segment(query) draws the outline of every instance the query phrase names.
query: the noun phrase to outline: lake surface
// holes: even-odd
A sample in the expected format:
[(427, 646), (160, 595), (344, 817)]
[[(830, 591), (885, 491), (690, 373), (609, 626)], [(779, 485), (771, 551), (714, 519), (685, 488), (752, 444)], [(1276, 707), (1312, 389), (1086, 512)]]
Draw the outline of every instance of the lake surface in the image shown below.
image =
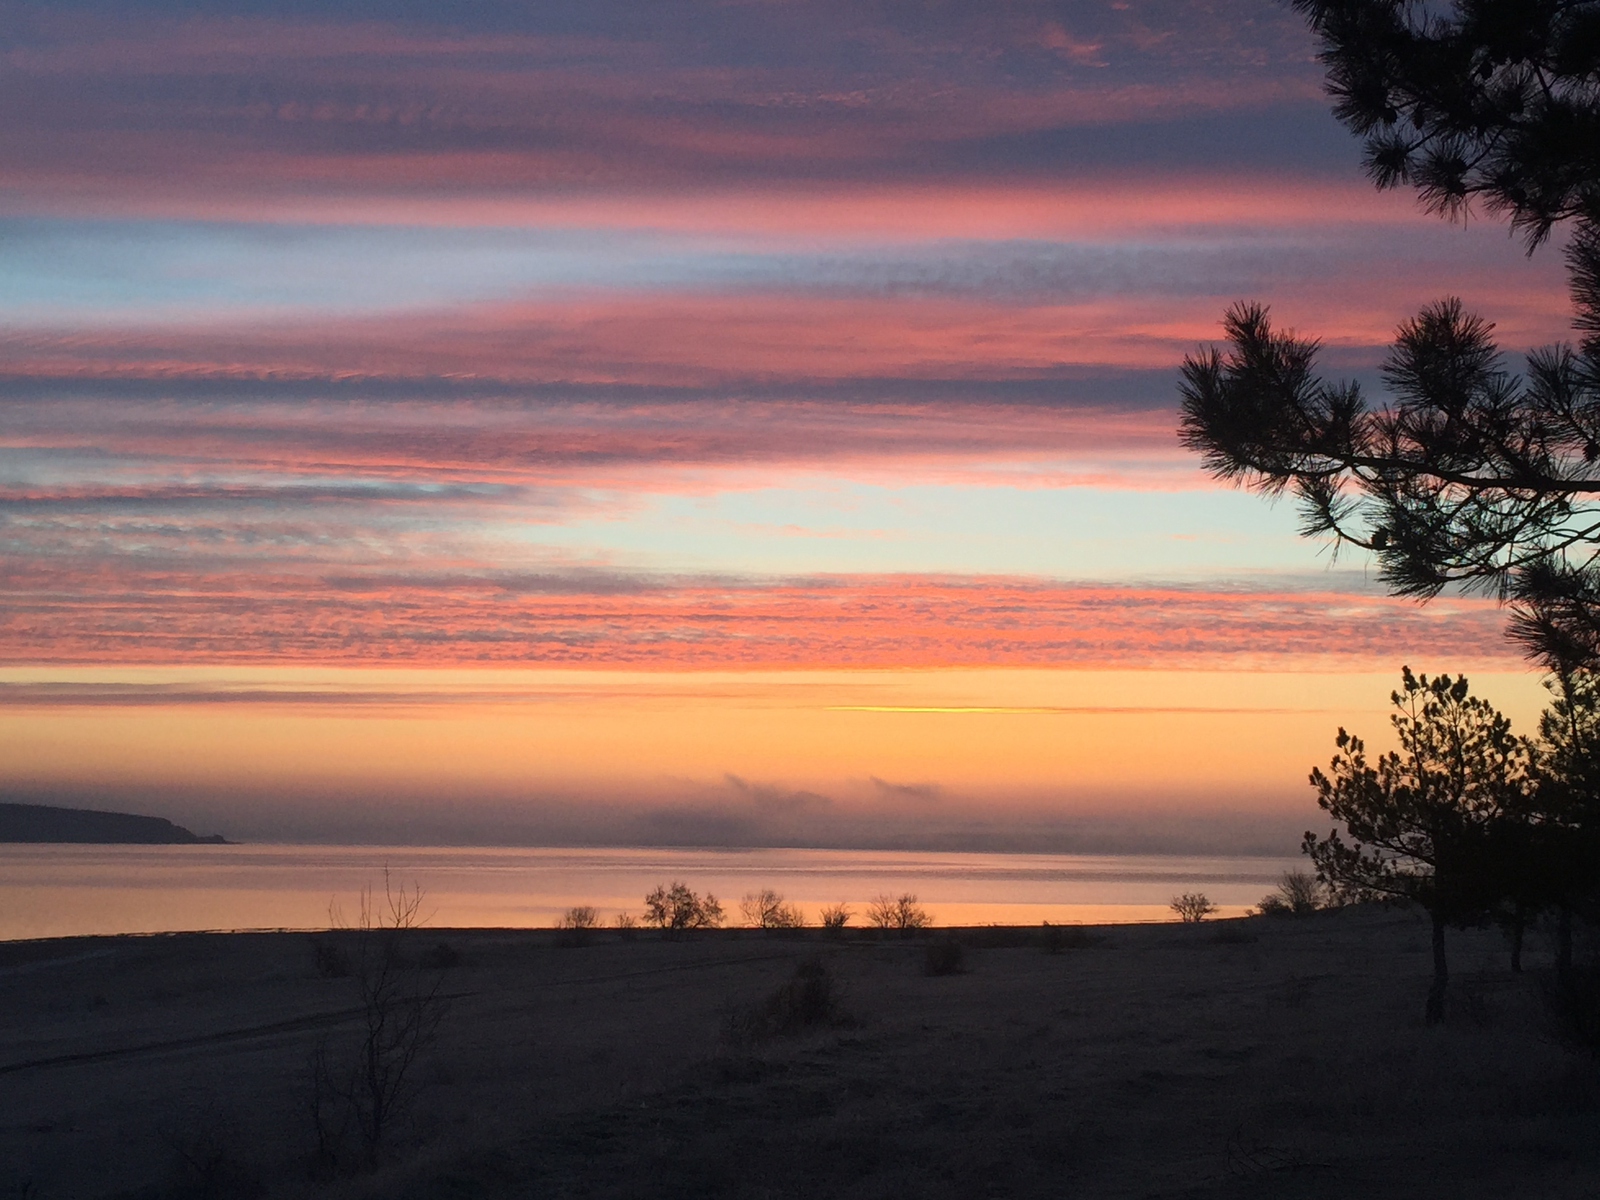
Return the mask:
[(183, 846), (101, 846), (0, 844), (0, 939), (199, 930), (327, 928), (332, 912), (355, 918), (363, 886), (382, 889), (385, 869), (394, 884), (421, 887), (430, 924), (442, 927), (549, 927), (570, 905), (594, 905), (608, 924), (621, 912), (641, 913), (643, 896), (658, 883), (678, 880), (717, 896), (735, 924), (740, 896), (765, 886), (799, 904), (810, 922), (823, 905), (846, 901), (862, 924), (867, 902), (881, 894), (914, 893), (939, 925), (1133, 922), (1172, 919), (1167, 903), (1177, 892), (1202, 891), (1228, 915), (1237, 915), (1272, 889), (1282, 871), (1304, 867), (1302, 858), (994, 854), (772, 849), (388, 847), (295, 845)]

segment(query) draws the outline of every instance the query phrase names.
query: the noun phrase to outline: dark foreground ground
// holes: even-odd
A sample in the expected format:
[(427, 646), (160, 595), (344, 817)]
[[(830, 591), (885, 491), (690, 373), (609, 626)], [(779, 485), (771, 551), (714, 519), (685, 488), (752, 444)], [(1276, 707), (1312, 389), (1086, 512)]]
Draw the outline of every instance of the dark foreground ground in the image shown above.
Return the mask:
[[(0, 944), (0, 1197), (479, 1197), (1600, 1197), (1600, 1069), (1555, 1043), (1539, 1014), (1539, 972), (1510, 976), (1498, 933), (1455, 934), (1451, 1020), (1441, 1029), (1420, 1024), (1428, 964), (1426, 928), (1415, 915), (1382, 910), (1089, 931), (1094, 944), (1045, 952), (1037, 930), (966, 930), (962, 974), (926, 976), (926, 941), (778, 939), (750, 933), (672, 942), (603, 934), (587, 947), (558, 947), (546, 931), (425, 931), (414, 951), (445, 941), (461, 960), (440, 974), (451, 999), (433, 1046), (417, 1064), (417, 1091), (377, 1166), (332, 1172), (316, 1155), (309, 1064), (319, 1042), (336, 1059), (360, 1037), (353, 978), (321, 975), (306, 934), (196, 935)], [(761, 1036), (760, 1002), (818, 955), (842, 995), (838, 1019), (789, 1034)]]

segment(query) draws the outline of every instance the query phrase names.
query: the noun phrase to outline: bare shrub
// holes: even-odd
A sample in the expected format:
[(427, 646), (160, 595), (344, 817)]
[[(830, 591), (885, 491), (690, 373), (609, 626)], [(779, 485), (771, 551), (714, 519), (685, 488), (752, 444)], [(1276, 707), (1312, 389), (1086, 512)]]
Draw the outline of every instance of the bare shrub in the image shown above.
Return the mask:
[(965, 973), (963, 945), (952, 938), (942, 938), (928, 944), (925, 950), (923, 972), (926, 976), (946, 976)]
[(589, 906), (577, 906), (567, 909), (557, 924), (556, 945), (564, 947), (576, 947), (588, 945), (599, 926), (599, 918), (597, 910)]
[(853, 914), (851, 909), (842, 903), (824, 907), (820, 912), (819, 917), (822, 928), (830, 935), (835, 937), (842, 936)]
[(1257, 904), (1256, 911), (1259, 915), (1271, 917), (1284, 917), (1294, 915), (1292, 909), (1279, 893), (1274, 892), (1266, 895)]
[(701, 896), (680, 882), (675, 881), (668, 885), (659, 885), (645, 897), (645, 922), (672, 934), (693, 929), (719, 928), (723, 923), (724, 915), (721, 905), (711, 893)]
[(1256, 907), (1259, 914), (1269, 916), (1304, 916), (1328, 906), (1331, 899), (1326, 890), (1314, 875), (1300, 871), (1286, 871), (1281, 876), (1275, 891), (1262, 898)]
[(916, 895), (904, 894), (896, 900), (896, 927), (905, 931), (911, 931), (927, 929), (933, 925), (933, 920), (930, 914), (916, 902)]
[(817, 1026), (842, 1023), (843, 1019), (838, 986), (832, 974), (820, 959), (808, 959), (798, 964), (793, 975), (762, 1001), (734, 1009), (728, 1018), (728, 1035), (735, 1041), (757, 1041), (796, 1034)]
[(763, 889), (758, 892), (747, 894), (740, 900), (740, 910), (746, 924), (761, 929), (793, 930), (804, 926), (804, 918), (798, 907), (786, 902), (782, 895), (771, 889)]
[(412, 933), (424, 924), (422, 889), (393, 888), (386, 868), (381, 899), (370, 886), (362, 889), (359, 918), (349, 932), (352, 980), (358, 1004), (359, 1032), (351, 1045), (341, 1046), (324, 1037), (312, 1055), (308, 1101), (320, 1159), (332, 1170), (348, 1165), (350, 1141), (357, 1140), (366, 1164), (376, 1165), (395, 1124), (414, 1100), (416, 1062), (434, 1040), (449, 1002), (441, 993), (442, 970), (410, 961), (404, 951)]
[(1278, 891), (1295, 915), (1302, 915), (1314, 912), (1323, 906), (1322, 889), (1314, 875), (1300, 871), (1286, 871), (1279, 880)]
[(699, 902), (699, 928), (720, 928), (724, 921), (724, 912), (720, 904), (712, 894), (708, 892)]
[(1198, 923), (1219, 909), (1202, 893), (1185, 893), (1179, 896), (1174, 897), (1169, 906), (1178, 916), (1183, 923)]
[(575, 906), (566, 910), (559, 922), (559, 928), (578, 930), (592, 930), (599, 927), (599, 919), (597, 910), (589, 906)]
[(882, 893), (869, 904), (867, 914), (869, 923), (882, 931), (894, 930), (907, 934), (930, 927), (933, 923), (930, 915), (917, 902), (917, 897), (910, 893), (905, 893), (894, 900)]
[(632, 941), (637, 936), (638, 921), (631, 913), (623, 912), (616, 916), (615, 924), (621, 938), (626, 941)]
[(208, 1101), (200, 1110), (184, 1114), (180, 1123), (160, 1126), (157, 1132), (173, 1156), (173, 1188), (163, 1195), (197, 1200), (250, 1200), (263, 1194), (266, 1188), (257, 1168), (249, 1162), (245, 1149), (249, 1142), (236, 1113)]
[(765, 928), (765, 916), (773, 908), (782, 903), (782, 897), (770, 889), (763, 889), (759, 892), (747, 894), (740, 899), (740, 911), (746, 925), (758, 928)]

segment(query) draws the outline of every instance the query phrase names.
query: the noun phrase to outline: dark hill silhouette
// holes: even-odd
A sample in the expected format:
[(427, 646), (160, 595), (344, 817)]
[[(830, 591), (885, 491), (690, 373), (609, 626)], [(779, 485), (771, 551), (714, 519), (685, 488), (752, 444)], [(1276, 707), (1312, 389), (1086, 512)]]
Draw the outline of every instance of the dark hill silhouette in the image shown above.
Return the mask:
[(131, 814), (24, 804), (0, 803), (0, 843), (175, 844), (228, 844), (220, 834), (202, 837), (163, 818)]

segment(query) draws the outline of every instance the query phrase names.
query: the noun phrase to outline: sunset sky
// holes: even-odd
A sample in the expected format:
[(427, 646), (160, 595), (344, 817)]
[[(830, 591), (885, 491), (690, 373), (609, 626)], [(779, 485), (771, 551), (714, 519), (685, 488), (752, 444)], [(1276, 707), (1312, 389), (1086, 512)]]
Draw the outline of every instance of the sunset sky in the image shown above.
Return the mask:
[(1531, 257), (1492, 219), (1448, 224), (1365, 182), (1357, 143), (1332, 120), (1304, 21), (1273, 0), (1040, 3), (581, 0), (517, 3), (0, 2), (0, 798), (152, 812), (235, 838), (415, 842), (588, 842), (1287, 852), (1316, 815), (1304, 778), (1342, 724), (1380, 739), (1399, 668), (1464, 671), (1527, 732), (1544, 696), (1485, 599), (1390, 600), (1364, 561), (1297, 538), (1293, 509), (1211, 483), (1175, 441), (1177, 367), (1240, 298), (1270, 302), (1277, 320), (1325, 340), (1324, 366), (1378, 388), (1376, 366), (1397, 322), (1446, 293), (1491, 319), (1513, 353), (1571, 335), (1558, 252)]

